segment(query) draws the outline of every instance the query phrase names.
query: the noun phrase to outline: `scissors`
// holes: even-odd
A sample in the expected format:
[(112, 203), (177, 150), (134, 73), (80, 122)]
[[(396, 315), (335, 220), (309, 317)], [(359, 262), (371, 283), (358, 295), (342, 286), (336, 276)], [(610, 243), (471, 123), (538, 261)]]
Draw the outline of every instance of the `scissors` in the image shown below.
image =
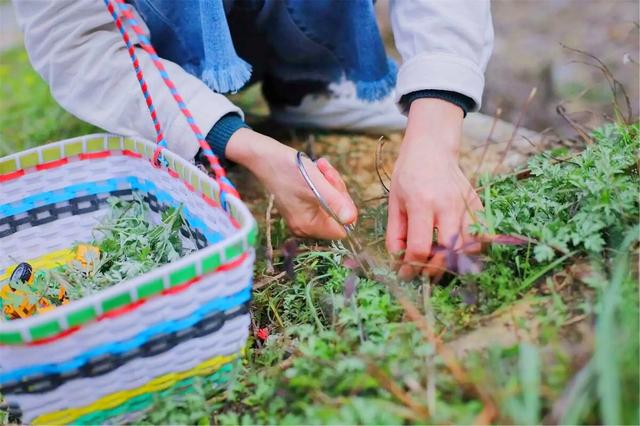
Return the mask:
[(305, 181), (312, 192), (318, 201), (322, 209), (345, 230), (348, 248), (351, 253), (362, 269), (367, 275), (372, 276), (375, 265), (369, 256), (365, 252), (363, 246), (355, 235), (355, 226), (352, 224), (346, 224), (342, 223), (338, 216), (328, 204), (311, 179), (307, 171), (303, 161), (304, 157), (309, 158), (315, 165), (315, 161), (311, 160), (304, 152), (298, 150), (296, 157), (297, 166)]

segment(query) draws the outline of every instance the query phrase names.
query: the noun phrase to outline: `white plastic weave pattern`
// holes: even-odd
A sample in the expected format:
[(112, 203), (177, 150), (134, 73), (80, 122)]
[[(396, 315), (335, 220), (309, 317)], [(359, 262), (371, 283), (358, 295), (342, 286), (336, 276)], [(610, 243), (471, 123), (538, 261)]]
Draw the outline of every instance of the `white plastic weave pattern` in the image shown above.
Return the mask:
[(73, 407), (81, 407), (89, 404), (104, 396), (126, 389), (133, 389), (141, 386), (155, 378), (174, 371), (185, 371), (193, 368), (200, 363), (217, 355), (231, 355), (237, 353), (242, 347), (247, 336), (249, 324), (249, 318), (245, 316), (233, 320), (217, 332), (197, 339), (192, 339), (166, 352), (155, 357), (137, 359), (130, 362), (108, 374), (94, 378), (75, 380), (63, 385), (51, 392), (40, 394), (13, 395), (11, 401), (19, 404), (25, 413), (24, 421), (29, 422), (42, 414)]

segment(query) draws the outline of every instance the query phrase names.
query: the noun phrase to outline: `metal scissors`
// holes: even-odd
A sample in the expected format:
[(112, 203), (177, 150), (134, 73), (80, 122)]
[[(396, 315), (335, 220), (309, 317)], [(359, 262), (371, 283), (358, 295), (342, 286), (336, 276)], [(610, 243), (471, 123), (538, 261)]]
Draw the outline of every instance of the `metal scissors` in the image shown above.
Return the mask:
[(342, 223), (336, 213), (332, 210), (311, 179), (304, 164), (303, 159), (305, 157), (309, 158), (315, 165), (315, 161), (310, 159), (304, 152), (298, 150), (296, 157), (297, 166), (305, 181), (312, 192), (318, 201), (322, 209), (344, 229), (346, 234), (346, 240), (349, 250), (362, 269), (367, 274), (373, 274), (374, 265), (370, 257), (366, 254), (362, 245), (355, 234), (355, 226), (352, 224), (346, 224)]

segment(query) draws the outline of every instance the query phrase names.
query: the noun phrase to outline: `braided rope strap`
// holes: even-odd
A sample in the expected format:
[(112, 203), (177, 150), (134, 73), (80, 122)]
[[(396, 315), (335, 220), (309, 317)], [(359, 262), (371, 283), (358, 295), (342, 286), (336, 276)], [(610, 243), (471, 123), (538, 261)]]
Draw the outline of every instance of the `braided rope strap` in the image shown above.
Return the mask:
[[(230, 195), (239, 198), (239, 194), (227, 177), (224, 169), (206, 141), (204, 136), (165, 68), (160, 58), (146, 35), (138, 23), (130, 7), (122, 0), (103, 0), (124, 40), (139, 83), (144, 96), (156, 130), (158, 144), (162, 147), (166, 147), (166, 142), (146, 83), (138, 60), (135, 54), (135, 49), (123, 23), (123, 19), (136, 35), (143, 50), (148, 53), (154, 65), (160, 74), (163, 81), (169, 90), (199, 143), (203, 155), (207, 160), (220, 189), (220, 197), (221, 205), (226, 209), (225, 195)], [(159, 147), (154, 156), (154, 161), (158, 158), (162, 148)]]

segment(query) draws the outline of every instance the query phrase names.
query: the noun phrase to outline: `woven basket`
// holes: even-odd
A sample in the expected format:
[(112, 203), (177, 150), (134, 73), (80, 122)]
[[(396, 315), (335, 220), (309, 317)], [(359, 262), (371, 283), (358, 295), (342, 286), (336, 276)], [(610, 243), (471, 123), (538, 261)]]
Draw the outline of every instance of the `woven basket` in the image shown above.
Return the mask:
[(0, 274), (9, 273), (15, 262), (55, 262), (55, 254), (70, 248), (77, 242), (88, 242), (93, 238), (92, 229), (109, 211), (107, 197), (142, 198), (149, 207), (151, 221), (157, 223), (164, 208), (182, 206), (187, 225), (181, 231), (182, 244), (195, 250), (184, 258), (90, 296), (32, 317), (0, 323), (0, 391), (13, 409), (21, 410), (23, 422), (49, 424), (72, 423), (94, 424), (130, 421), (150, 407), (155, 398), (188, 389), (196, 377), (204, 377), (209, 386), (221, 385), (244, 344), (248, 334), (256, 224), (246, 206), (236, 197), (226, 197), (226, 210), (221, 207), (218, 184), (192, 164), (173, 153), (163, 150), (164, 167), (155, 167), (156, 144), (144, 140), (110, 135), (91, 135), (46, 145), (0, 159)]

